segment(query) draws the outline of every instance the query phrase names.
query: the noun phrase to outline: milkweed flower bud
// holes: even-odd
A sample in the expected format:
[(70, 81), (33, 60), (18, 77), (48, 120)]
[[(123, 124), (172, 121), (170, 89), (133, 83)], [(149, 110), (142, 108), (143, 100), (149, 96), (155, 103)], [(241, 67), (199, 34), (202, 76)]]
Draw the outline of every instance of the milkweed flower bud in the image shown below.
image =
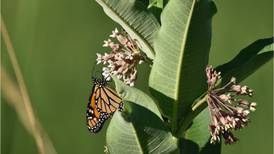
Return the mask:
[(236, 78), (232, 77), (230, 81), (224, 86), (220, 88), (217, 88), (217, 84), (221, 79), (221, 73), (214, 70), (211, 65), (206, 68), (206, 72), (208, 87), (207, 100), (208, 106), (210, 113), (211, 119), (211, 123), (209, 127), (210, 128), (211, 138), (210, 142), (215, 143), (220, 141), (222, 135), (226, 144), (231, 144), (237, 141), (239, 139), (232, 134), (232, 130), (240, 129), (244, 127), (248, 124), (249, 120), (248, 116), (251, 111), (255, 111), (256, 107), (256, 102), (250, 102), (246, 100), (238, 98), (240, 96), (252, 96), (254, 91), (246, 86), (242, 86), (236, 83)]
[(146, 55), (140, 51), (140, 49), (138, 46), (136, 41), (134, 40), (124, 31), (119, 32), (117, 28), (116, 28), (109, 37), (116, 41), (112, 41), (111, 39), (104, 41), (103, 47), (107, 47), (111, 49), (111, 53), (106, 53), (103, 55), (97, 53), (97, 60), (96, 58), (97, 64), (103, 63), (101, 64), (106, 65), (108, 66), (103, 67), (103, 72), (102, 74), (106, 80), (110, 80), (110, 76), (113, 75), (120, 79), (121, 80), (125, 83), (130, 86), (134, 86), (134, 83), (137, 78), (137, 65), (140, 64), (147, 59)]

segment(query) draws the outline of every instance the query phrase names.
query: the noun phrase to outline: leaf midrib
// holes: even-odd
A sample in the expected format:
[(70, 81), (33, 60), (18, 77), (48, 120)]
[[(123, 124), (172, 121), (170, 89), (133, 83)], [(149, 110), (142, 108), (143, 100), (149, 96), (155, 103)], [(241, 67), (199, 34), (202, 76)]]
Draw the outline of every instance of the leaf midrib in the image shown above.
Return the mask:
[[(114, 15), (118, 18), (133, 31), (139, 39), (143, 40), (143, 41), (150, 51), (153, 56), (154, 59), (155, 53), (155, 52), (148, 41), (142, 37), (141, 37), (142, 35), (137, 31), (133, 28), (131, 26), (127, 21), (123, 20), (123, 17), (119, 15), (121, 14), (115, 12), (117, 11), (113, 10), (115, 9), (113, 8), (106, 3), (105, 0), (95, 0), (99, 3), (101, 2), (102, 5), (106, 5), (104, 6), (110, 8), (108, 9), (112, 11), (113, 15)], [(155, 25), (154, 22), (153, 24)]]
[(176, 80), (177, 82), (175, 90), (175, 102), (173, 108), (174, 113), (173, 115), (172, 126), (172, 130), (175, 131), (177, 130), (175, 130), (177, 127), (177, 120), (178, 110), (179, 98), (179, 92), (180, 86), (179, 82), (181, 77), (181, 73), (182, 69), (181, 68), (183, 64), (184, 51), (185, 51), (186, 44), (188, 32), (190, 25), (190, 24), (192, 17), (194, 8), (196, 1), (197, 0), (191, 0), (193, 1), (191, 7), (189, 14), (189, 15), (186, 26), (185, 31), (183, 35), (183, 40), (181, 46), (180, 54), (181, 52), (179, 59), (179, 66), (177, 68), (177, 72), (178, 72), (176, 76)]

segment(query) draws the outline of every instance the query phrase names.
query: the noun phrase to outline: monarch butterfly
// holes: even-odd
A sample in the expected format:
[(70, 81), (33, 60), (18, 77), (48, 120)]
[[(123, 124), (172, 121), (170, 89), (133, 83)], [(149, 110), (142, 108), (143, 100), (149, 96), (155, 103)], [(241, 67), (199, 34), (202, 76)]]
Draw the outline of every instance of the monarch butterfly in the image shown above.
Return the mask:
[(90, 96), (89, 101), (87, 108), (86, 114), (87, 126), (90, 132), (95, 133), (99, 132), (103, 126), (104, 122), (112, 116), (117, 109), (121, 111), (123, 108), (123, 104), (122, 100), (117, 94), (115, 91), (108, 87), (107, 82), (109, 82), (104, 79), (93, 78), (93, 83), (94, 85)]

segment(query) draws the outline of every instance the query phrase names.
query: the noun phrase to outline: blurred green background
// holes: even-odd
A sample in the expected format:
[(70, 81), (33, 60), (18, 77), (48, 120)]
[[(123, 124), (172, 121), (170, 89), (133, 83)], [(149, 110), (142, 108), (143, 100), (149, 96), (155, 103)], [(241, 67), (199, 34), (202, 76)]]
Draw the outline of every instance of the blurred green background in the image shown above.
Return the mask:
[[(92, 70), (95, 63), (95, 53), (105, 51), (102, 47), (102, 42), (117, 25), (109, 18), (105, 14), (98, 4), (93, 0), (82, 0), (78, 1), (70, 0), (2, 0), (2, 15), (14, 45), (18, 60), (24, 75), (34, 109), (43, 127), (51, 139), (58, 153), (69, 154), (103, 153), (105, 142), (106, 126), (101, 133), (95, 135), (88, 132), (85, 123), (85, 109), (92, 86), (91, 79)], [(257, 39), (272, 36), (273, 19), (272, 8), (272, 0), (243, 0), (239, 1), (233, 0), (215, 0), (218, 10), (213, 20), (213, 35), (210, 62), (214, 67), (230, 60), (243, 48)], [(237, 144), (230, 146), (222, 145), (223, 154), (272, 154), (273, 120), (273, 62), (272, 60), (243, 82), (255, 90), (254, 100), (259, 103), (257, 111), (251, 115), (251, 124), (243, 130), (236, 133), (240, 140)], [(6, 154), (34, 154), (38, 152), (33, 138), (25, 129), (12, 108), (2, 99), (1, 118), (1, 153)], [(6, 48), (2, 40), (1, 55), (2, 64), (13, 74), (12, 70), (7, 57)]]

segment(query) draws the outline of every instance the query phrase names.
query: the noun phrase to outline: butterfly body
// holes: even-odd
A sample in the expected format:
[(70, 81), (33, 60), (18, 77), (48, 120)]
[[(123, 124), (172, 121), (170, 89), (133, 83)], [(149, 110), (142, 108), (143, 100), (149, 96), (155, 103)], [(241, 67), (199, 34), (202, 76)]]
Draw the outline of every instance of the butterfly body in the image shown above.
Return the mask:
[(118, 108), (118, 110), (122, 110), (123, 108), (123, 104), (122, 100), (115, 91), (108, 87), (107, 83), (108, 82), (104, 79), (93, 78), (93, 82), (94, 84), (87, 108), (86, 114), (87, 126), (90, 132), (95, 133), (99, 132), (102, 128), (105, 121), (111, 117), (115, 112)]

